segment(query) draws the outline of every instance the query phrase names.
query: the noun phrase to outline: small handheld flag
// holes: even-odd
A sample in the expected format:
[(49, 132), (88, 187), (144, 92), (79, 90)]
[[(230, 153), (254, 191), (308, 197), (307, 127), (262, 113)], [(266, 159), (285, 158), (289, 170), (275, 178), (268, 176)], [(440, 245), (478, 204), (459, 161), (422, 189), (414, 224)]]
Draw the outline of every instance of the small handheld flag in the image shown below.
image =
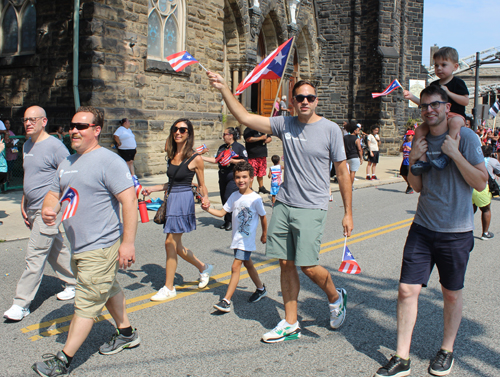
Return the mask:
[(66, 192), (61, 198), (60, 200), (61, 206), (63, 202), (67, 201), (69, 202), (63, 214), (62, 221), (66, 220), (74, 215), (78, 207), (79, 199), (79, 195), (76, 189), (69, 187)]
[(376, 98), (382, 96), (388, 95), (390, 93), (394, 90), (398, 88), (402, 88), (401, 84), (399, 83), (397, 79), (396, 79), (381, 93), (372, 93), (372, 98)]
[(182, 51), (171, 55), (166, 58), (169, 63), (173, 69), (177, 72), (181, 71), (188, 66), (192, 64), (198, 63), (206, 71), (208, 70), (198, 61), (190, 54), (186, 51)]
[(351, 252), (349, 250), (347, 246), (346, 247), (347, 236), (346, 236), (344, 245), (344, 249), (343, 253), (342, 262), (338, 270), (340, 272), (348, 273), (349, 274), (358, 274), (362, 271)]
[(139, 198), (139, 196), (142, 191), (142, 185), (140, 184), (138, 179), (136, 175), (133, 175), (132, 178), (134, 186), (136, 193), (137, 198)]
[(202, 144), (200, 147), (196, 148), (196, 152), (199, 153), (200, 153), (205, 149), (207, 148), (206, 144)]
[(495, 118), (498, 113), (500, 110), (500, 100), (497, 100), (492, 106), (489, 110), (489, 111), (491, 118)]
[(225, 166), (229, 165), (231, 159), (235, 157), (239, 157), (239, 155), (235, 153), (232, 149), (227, 149), (223, 151), (216, 157), (215, 161), (221, 164), (221, 166)]

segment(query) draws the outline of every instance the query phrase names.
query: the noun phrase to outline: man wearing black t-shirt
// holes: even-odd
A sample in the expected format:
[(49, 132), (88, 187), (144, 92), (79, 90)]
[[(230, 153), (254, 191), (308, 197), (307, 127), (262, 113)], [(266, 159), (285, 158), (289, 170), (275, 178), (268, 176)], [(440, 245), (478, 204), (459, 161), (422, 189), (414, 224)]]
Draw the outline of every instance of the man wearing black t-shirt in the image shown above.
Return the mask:
[(267, 144), (272, 141), (269, 135), (247, 128), (244, 132), (245, 145), (248, 155), (248, 161), (254, 169), (259, 187), (258, 192), (260, 193), (267, 194), (271, 193), (263, 186), (263, 178), (266, 174), (267, 166)]

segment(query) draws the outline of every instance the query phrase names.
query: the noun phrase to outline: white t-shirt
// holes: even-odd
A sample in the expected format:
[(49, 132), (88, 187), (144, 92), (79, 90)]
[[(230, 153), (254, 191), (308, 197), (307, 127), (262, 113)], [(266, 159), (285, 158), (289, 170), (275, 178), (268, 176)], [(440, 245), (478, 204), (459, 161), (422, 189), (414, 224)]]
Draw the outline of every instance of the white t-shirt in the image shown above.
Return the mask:
[(131, 150), (136, 149), (137, 145), (135, 140), (135, 136), (131, 130), (130, 129), (123, 126), (120, 126), (116, 131), (113, 136), (118, 136), (120, 140), (121, 145), (117, 148), (119, 149), (124, 150)]
[(378, 140), (380, 140), (380, 138), (378, 134), (369, 134), (368, 137), (368, 146), (370, 151), (379, 151)]
[(5, 130), (6, 130), (6, 128), (3, 122), (0, 120), (0, 131)]
[(247, 195), (242, 195), (239, 191), (235, 191), (229, 198), (223, 207), (226, 212), (232, 212), (232, 233), (233, 239), (231, 245), (231, 249), (238, 249), (248, 251), (256, 251), (256, 246), (255, 239), (260, 216), (265, 216), (266, 212), (264, 208), (262, 198), (257, 193), (253, 192)]

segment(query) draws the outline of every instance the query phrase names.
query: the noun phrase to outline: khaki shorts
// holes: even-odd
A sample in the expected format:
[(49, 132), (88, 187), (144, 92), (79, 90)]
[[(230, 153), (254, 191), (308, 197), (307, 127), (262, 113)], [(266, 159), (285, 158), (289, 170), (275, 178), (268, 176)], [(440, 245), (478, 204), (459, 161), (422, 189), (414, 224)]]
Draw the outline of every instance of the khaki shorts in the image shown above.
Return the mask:
[(268, 257), (294, 261), (296, 266), (315, 266), (319, 264), (319, 252), (327, 215), (327, 211), (320, 209), (311, 209), (292, 207), (277, 201), (276, 202), (273, 210), (273, 214), (269, 224), (266, 251)]
[(483, 191), (479, 192), (474, 189), (473, 188), (472, 200), (473, 204), (480, 208), (484, 207), (490, 204), (492, 196), (489, 190), (489, 188), (487, 184), (486, 187)]
[(76, 279), (75, 312), (79, 317), (92, 319), (100, 315), (102, 310), (108, 299), (121, 292), (121, 288), (116, 279), (116, 277), (119, 266), (117, 259), (118, 255), (118, 250), (122, 239), (118, 239), (111, 247), (92, 250), (74, 254), (71, 261), (71, 266)]

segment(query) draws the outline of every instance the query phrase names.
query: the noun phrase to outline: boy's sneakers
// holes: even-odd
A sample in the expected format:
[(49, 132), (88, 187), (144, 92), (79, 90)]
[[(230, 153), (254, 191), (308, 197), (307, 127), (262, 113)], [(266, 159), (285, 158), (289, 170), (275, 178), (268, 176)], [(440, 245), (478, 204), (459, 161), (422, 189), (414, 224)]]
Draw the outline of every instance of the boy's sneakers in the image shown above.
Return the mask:
[(221, 300), (221, 301), (213, 306), (216, 309), (223, 312), (227, 313), (231, 311), (231, 304), (224, 299)]
[(339, 296), (339, 303), (329, 303), (330, 315), (330, 325), (332, 329), (338, 329), (343, 323), (345, 319), (346, 314), (346, 310), (347, 294), (345, 289), (341, 288), (342, 289), (337, 289)]
[(263, 290), (256, 289), (256, 290), (250, 297), (248, 301), (252, 303), (256, 302), (260, 300), (264, 297), (267, 296), (267, 291), (264, 284), (263, 289)]
[(411, 173), (415, 176), (419, 176), (423, 174), (424, 172), (428, 172), (431, 168), (432, 167), (430, 163), (428, 162), (422, 161), (418, 161), (413, 165), (411, 167)]
[(432, 167), (438, 170), (442, 170), (449, 164), (450, 158), (445, 154), (441, 154), (437, 159), (431, 160), (430, 161), (430, 165), (431, 163)]
[(4, 313), (4, 318), (15, 321), (20, 321), (25, 317), (30, 314), (30, 310), (14, 304), (5, 312)]
[(169, 290), (166, 286), (163, 286), (155, 295), (150, 298), (151, 301), (164, 301), (168, 299), (172, 298), (176, 296), (176, 290), (174, 286), (173, 290)]
[(42, 356), (45, 360), (41, 362), (37, 362), (32, 365), (32, 369), (41, 376), (48, 377), (52, 377), (64, 375), (68, 373), (69, 368), (67, 365), (68, 361), (64, 353), (60, 351), (56, 355), (50, 354), (45, 354)]
[(453, 353), (442, 349), (438, 351), (436, 356), (429, 366), (429, 373), (436, 376), (441, 376), (448, 375), (451, 371), (454, 361), (453, 357)]
[(124, 349), (137, 347), (140, 343), (140, 338), (137, 332), (137, 329), (134, 329), (132, 335), (127, 337), (121, 334), (117, 328), (115, 333), (112, 337), (110, 341), (104, 344), (99, 348), (99, 352), (104, 355), (108, 355), (115, 354), (122, 351)]
[(64, 301), (73, 299), (75, 296), (75, 286), (66, 286), (66, 287), (63, 291), (59, 292), (56, 296), (58, 300)]
[(371, 180), (379, 180), (377, 176), (375, 175), (374, 174), (371, 178)]
[(411, 187), (407, 187), (406, 192), (404, 193), (409, 194), (413, 194), (414, 192), (414, 191)]
[(371, 180), (371, 176), (369, 175), (367, 175), (366, 178), (366, 180)]
[(204, 288), (208, 285), (209, 279), (214, 267), (214, 265), (212, 265), (208, 264), (207, 268), (201, 273), (200, 274), (198, 288)]
[(489, 240), (493, 238), (494, 236), (494, 234), (493, 233), (488, 231), (488, 232), (482, 234), (481, 239), (482, 240)]
[(410, 359), (405, 360), (395, 355), (394, 355), (385, 366), (380, 368), (373, 377), (382, 377), (391, 376), (396, 377), (409, 376), (411, 372), (410, 363)]
[(300, 338), (301, 334), (301, 330), (298, 322), (292, 325), (288, 324), (284, 318), (283, 320), (279, 322), (277, 326), (272, 330), (264, 334), (261, 340), (266, 343), (274, 343), (283, 341), (287, 340), (291, 340)]

